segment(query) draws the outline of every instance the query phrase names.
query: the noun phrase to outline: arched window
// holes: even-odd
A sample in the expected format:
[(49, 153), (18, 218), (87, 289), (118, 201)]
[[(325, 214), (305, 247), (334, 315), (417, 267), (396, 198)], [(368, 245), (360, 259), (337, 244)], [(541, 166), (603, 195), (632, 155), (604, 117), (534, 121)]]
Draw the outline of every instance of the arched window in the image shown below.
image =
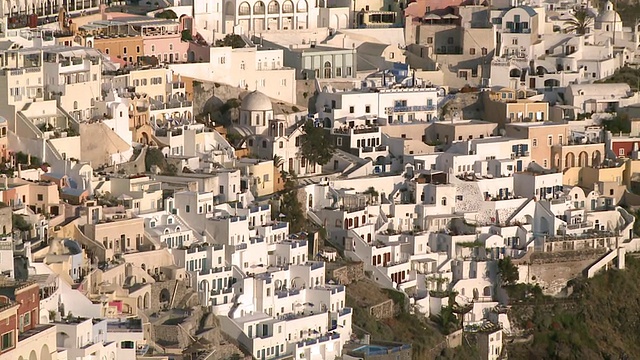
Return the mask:
[(74, 101), (73, 106), (74, 110), (77, 110), (78, 108), (78, 102), (76, 101)]
[(275, 14), (279, 13), (279, 4), (275, 1), (271, 1), (268, 6), (268, 13), (271, 14)]
[(297, 5), (297, 11), (300, 12), (307, 12), (307, 4), (306, 0), (300, 0)]
[(447, 201), (446, 197), (442, 197), (441, 201), (441, 205), (445, 206), (447, 205)]
[(254, 4), (253, 11), (254, 14), (265, 14), (265, 4), (261, 1), (259, 1)]
[(292, 1), (287, 0), (287, 1), (284, 2), (282, 6), (282, 12), (285, 13), (293, 13), (294, 6), (293, 5)]
[(240, 4), (238, 12), (239, 12), (239, 15), (250, 15), (251, 11), (250, 5), (246, 2), (242, 2), (244, 3)]
[(332, 76), (332, 70), (331, 63), (328, 61), (324, 63), (324, 78), (331, 78)]

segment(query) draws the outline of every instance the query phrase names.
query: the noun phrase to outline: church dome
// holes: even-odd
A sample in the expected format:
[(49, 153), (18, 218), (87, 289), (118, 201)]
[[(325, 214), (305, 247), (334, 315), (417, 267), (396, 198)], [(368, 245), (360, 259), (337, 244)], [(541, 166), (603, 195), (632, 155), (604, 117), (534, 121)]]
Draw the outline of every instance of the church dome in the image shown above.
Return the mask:
[(602, 12), (596, 17), (596, 22), (603, 23), (618, 23), (622, 26), (622, 21), (620, 16), (613, 8), (613, 4), (611, 1), (607, 1)]
[(256, 90), (248, 94), (242, 99), (241, 104), (241, 110), (246, 111), (272, 111), (273, 109), (271, 101), (269, 97), (262, 93)]

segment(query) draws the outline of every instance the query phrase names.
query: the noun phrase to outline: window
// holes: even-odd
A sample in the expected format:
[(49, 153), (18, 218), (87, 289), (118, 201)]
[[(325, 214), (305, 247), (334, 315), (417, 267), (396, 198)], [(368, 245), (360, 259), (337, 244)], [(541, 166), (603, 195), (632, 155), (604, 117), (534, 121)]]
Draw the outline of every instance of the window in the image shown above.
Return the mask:
[(283, 146), (283, 141), (280, 141), (279, 144), (279, 148), (281, 148), (282, 150)]
[(43, 194), (37, 194), (37, 197), (38, 201), (43, 201)]
[(342, 75), (342, 69), (341, 67), (337, 67), (336, 70), (336, 75), (337, 77), (341, 77)]
[(224, 194), (224, 186), (220, 185), (222, 186), (219, 186), (219, 192), (220, 194)]
[(220, 57), (220, 64), (225, 64), (226, 62), (226, 57), (222, 56), (224, 57)]
[(151, 45), (151, 52), (155, 52), (155, 45)]
[(339, 137), (337, 139), (337, 146), (342, 146), (342, 139), (343, 138)]
[(241, 70), (245, 70), (245, 63), (243, 62), (240, 63), (240, 68)]
[(105, 52), (108, 56), (109, 52), (109, 49), (107, 48), (105, 48)]
[(558, 141), (560, 145), (563, 145), (563, 137), (562, 135), (558, 135)]
[(482, 49), (481, 51), (483, 56), (485, 56), (489, 53), (488, 52), (487, 48), (482, 48)]
[(1, 345), (0, 350), (4, 350), (9, 349), (13, 347), (14, 339), (14, 331), (10, 331), (2, 335)]
[(352, 74), (352, 68), (350, 67), (346, 67), (346, 74), (347, 76), (351, 76)]
[(476, 49), (474, 48), (470, 48), (470, 52), (469, 50), (470, 55), (475, 55), (476, 53)]
[(553, 137), (554, 136), (550, 135), (548, 137), (548, 145), (551, 146), (553, 145)]
[(537, 147), (537, 139), (535, 138), (533, 139), (532, 140), (532, 147)]
[(366, 105), (365, 108), (365, 113), (370, 113), (370, 105)]
[(26, 312), (24, 315), (24, 326), (29, 326), (31, 322), (31, 316), (30, 318), (31, 313), (30, 312)]
[(350, 106), (349, 108), (349, 112), (352, 113), (354, 113), (354, 106)]
[(428, 37), (427, 40), (427, 44), (433, 44), (433, 37)]
[(120, 345), (120, 348), (125, 349), (134, 349), (135, 343), (132, 341), (122, 341)]
[(513, 38), (512, 41), (512, 45), (518, 45), (518, 40), (517, 38)]
[(543, 167), (547, 168), (548, 166), (548, 161), (549, 160), (545, 159), (543, 161)]
[(185, 212), (189, 213), (190, 211), (190, 207), (191, 206), (187, 205), (185, 207)]
[(620, 156), (624, 156), (625, 154), (625, 150), (624, 148), (620, 148), (619, 150), (619, 154)]

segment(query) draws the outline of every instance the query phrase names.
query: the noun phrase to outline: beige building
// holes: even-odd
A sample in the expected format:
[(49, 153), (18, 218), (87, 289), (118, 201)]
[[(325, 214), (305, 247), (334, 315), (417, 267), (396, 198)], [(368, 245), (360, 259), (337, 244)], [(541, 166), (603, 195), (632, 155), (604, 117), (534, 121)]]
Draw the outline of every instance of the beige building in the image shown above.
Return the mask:
[(437, 122), (426, 129), (426, 139), (428, 143), (444, 144), (446, 149), (454, 141), (470, 140), (473, 139), (495, 136), (499, 135), (498, 130), (498, 125), (495, 123), (478, 120), (461, 120), (463, 121), (441, 122)]
[(498, 91), (486, 91), (481, 93), (484, 107), (484, 112), (485, 120), (497, 123), (503, 127), (505, 123), (526, 122), (534, 122), (545, 121), (549, 119), (549, 104), (532, 97), (526, 98), (520, 96), (529, 94), (510, 89), (502, 89)]
[(255, 197), (260, 197), (274, 193), (276, 188), (277, 180), (280, 176), (280, 170), (274, 166), (273, 160), (265, 160), (246, 158), (242, 158), (235, 164), (241, 169), (241, 174), (245, 180), (249, 189)]
[(557, 162), (558, 158), (553, 162), (552, 150), (554, 146), (559, 146), (568, 145), (570, 133), (568, 124), (544, 122), (528, 122), (526, 123), (511, 123), (505, 125), (506, 135), (513, 138), (529, 139), (531, 142), (530, 155), (532, 161), (545, 168), (561, 168), (562, 163)]
[(144, 218), (128, 218), (126, 214), (103, 214), (102, 209), (98, 208), (97, 219), (93, 218), (91, 223), (84, 225), (84, 235), (93, 240), (102, 244), (105, 248), (105, 262), (113, 259), (116, 254), (123, 254), (136, 251), (144, 244)]
[(110, 191), (111, 195), (117, 198), (123, 204), (126, 209), (131, 209), (136, 213), (140, 213), (156, 211), (162, 209), (162, 191), (161, 187), (162, 183), (159, 181), (151, 180), (147, 175), (136, 175), (124, 178), (112, 177), (110, 180)]

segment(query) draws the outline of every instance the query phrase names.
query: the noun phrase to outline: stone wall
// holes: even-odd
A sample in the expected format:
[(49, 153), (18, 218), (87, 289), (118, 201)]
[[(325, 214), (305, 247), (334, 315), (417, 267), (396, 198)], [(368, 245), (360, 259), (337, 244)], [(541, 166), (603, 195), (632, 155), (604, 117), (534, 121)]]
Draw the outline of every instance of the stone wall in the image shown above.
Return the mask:
[(560, 294), (564, 291), (569, 280), (573, 279), (582, 275), (583, 271), (586, 269), (605, 253), (605, 249), (591, 249), (580, 251), (569, 251), (553, 253), (545, 253), (537, 252), (532, 254), (528, 263), (518, 265), (519, 270), (522, 274), (520, 279), (532, 284), (538, 284), (546, 295), (556, 295)]
[[(188, 285), (187, 281), (177, 280), (170, 280), (166, 281), (151, 283), (151, 290), (150, 307), (151, 311), (158, 311), (163, 309), (163, 305), (166, 304), (170, 305), (173, 301), (174, 306), (180, 303), (181, 300), (187, 296), (193, 291)], [(165, 294), (165, 299), (169, 300), (165, 302), (161, 302), (161, 294)], [(168, 299), (166, 296), (168, 293)], [(176, 299), (173, 299), (174, 295)]]
[(364, 278), (364, 268), (362, 262), (355, 262), (329, 271), (329, 278), (342, 285), (347, 285), (360, 280)]
[(385, 301), (376, 305), (374, 305), (369, 308), (370, 314), (375, 318), (379, 320), (393, 317), (395, 312), (393, 299), (389, 299)]

